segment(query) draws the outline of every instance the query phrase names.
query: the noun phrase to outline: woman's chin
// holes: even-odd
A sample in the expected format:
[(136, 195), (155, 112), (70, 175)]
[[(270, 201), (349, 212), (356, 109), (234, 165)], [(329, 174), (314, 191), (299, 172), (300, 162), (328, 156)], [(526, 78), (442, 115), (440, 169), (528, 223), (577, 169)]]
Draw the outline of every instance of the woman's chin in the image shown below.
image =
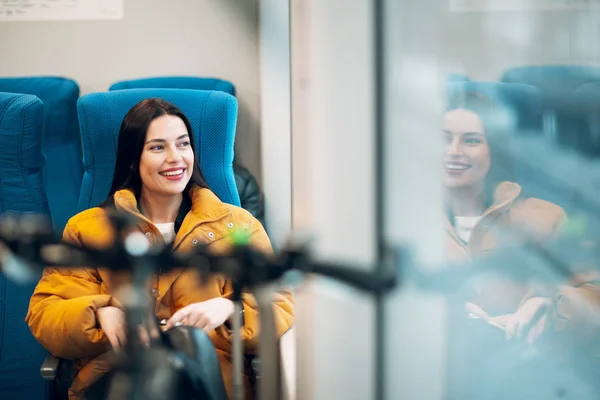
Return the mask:
[(454, 177), (445, 177), (443, 180), (443, 185), (448, 189), (460, 189), (466, 187), (471, 186), (472, 183), (470, 181), (463, 179), (457, 179)]
[(172, 196), (178, 195), (183, 193), (187, 185), (187, 182), (178, 182), (175, 184), (176, 183), (171, 184), (166, 187), (163, 188), (163, 191), (164, 195), (174, 195)]

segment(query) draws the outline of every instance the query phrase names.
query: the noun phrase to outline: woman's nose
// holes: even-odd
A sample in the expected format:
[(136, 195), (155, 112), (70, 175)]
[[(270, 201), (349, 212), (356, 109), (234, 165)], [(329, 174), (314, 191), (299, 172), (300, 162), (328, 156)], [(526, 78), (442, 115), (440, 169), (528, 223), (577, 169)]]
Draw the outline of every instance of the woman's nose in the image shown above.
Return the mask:
[(178, 149), (170, 149), (167, 156), (167, 161), (170, 162), (177, 162), (181, 160), (182, 158), (181, 154), (176, 150)]
[(449, 155), (461, 155), (462, 153), (462, 147), (459, 140), (452, 140), (447, 146), (446, 153)]

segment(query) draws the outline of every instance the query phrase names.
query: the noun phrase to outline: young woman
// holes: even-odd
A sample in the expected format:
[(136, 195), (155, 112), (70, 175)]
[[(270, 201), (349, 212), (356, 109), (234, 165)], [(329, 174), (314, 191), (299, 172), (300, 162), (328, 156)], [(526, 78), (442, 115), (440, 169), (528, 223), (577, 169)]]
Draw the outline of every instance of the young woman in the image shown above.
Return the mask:
[[(445, 201), (447, 218), (447, 249), (449, 258), (457, 260), (484, 254), (502, 246), (521, 246), (525, 240), (543, 240), (554, 236), (566, 218), (566, 214), (559, 206), (539, 199), (523, 197), (521, 186), (509, 180), (511, 176), (510, 158), (502, 155), (502, 147), (509, 148), (508, 127), (510, 116), (502, 106), (477, 93), (468, 93), (455, 100), (444, 116), (442, 137), (445, 145), (442, 172), (446, 195)], [(530, 287), (525, 284), (496, 276), (477, 279), (473, 285), (473, 295), (468, 307), (471, 312), (485, 319), (491, 318), (507, 330), (507, 337), (522, 336), (532, 342), (542, 333), (546, 326), (546, 316), (533, 319), (552, 305), (551, 291)]]
[[(137, 227), (154, 246), (170, 246), (173, 252), (188, 251), (201, 243), (207, 243), (214, 252), (226, 251), (231, 245), (230, 234), (238, 229), (246, 233), (252, 247), (267, 253), (272, 251), (269, 240), (261, 224), (245, 210), (222, 202), (208, 188), (197, 162), (191, 126), (185, 115), (175, 106), (160, 99), (147, 99), (133, 107), (125, 117), (120, 128), (116, 166), (110, 195), (102, 205), (82, 212), (70, 219), (62, 239), (84, 246), (102, 248), (110, 245), (115, 238), (107, 215), (112, 209), (129, 214), (138, 220)], [(140, 339), (126, 337), (124, 310), (111, 282), (111, 275), (107, 270), (93, 268), (67, 269), (47, 268), (32, 297), (26, 320), (35, 337), (55, 356), (75, 360), (76, 375), (70, 390), (70, 399), (86, 398), (86, 390), (108, 371), (106, 352), (112, 349), (118, 351), (127, 341)], [(220, 362), (222, 375), (229, 392), (231, 369), (231, 332), (226, 323), (233, 313), (231, 280), (224, 276), (205, 277), (203, 286), (194, 271), (179, 269), (156, 275), (149, 283), (149, 291), (155, 303), (155, 315), (160, 320), (165, 319), (167, 330), (177, 325), (193, 326), (206, 332), (214, 343)], [(259, 325), (257, 306), (252, 296), (246, 293), (243, 298), (244, 320), (242, 336), (247, 353), (252, 353), (257, 345)], [(292, 325), (294, 305), (289, 292), (275, 294), (274, 303), (278, 336), (282, 335)]]
[[(589, 268), (580, 267), (560, 285), (533, 284), (511, 279), (501, 274), (483, 274), (476, 277), (463, 288), (470, 296), (466, 311), (496, 327), (474, 324), (455, 324), (452, 334), (453, 373), (457, 374), (455, 389), (461, 399), (517, 399), (548, 398), (556, 395), (558, 386), (567, 393), (597, 393), (597, 373), (600, 362), (600, 324), (597, 316), (600, 305), (599, 275), (594, 265)], [(442, 173), (445, 192), (447, 256), (455, 261), (483, 255), (502, 248), (506, 251), (529, 242), (540, 243), (558, 234), (566, 219), (565, 212), (557, 205), (523, 195), (521, 186), (513, 181), (509, 139), (512, 124), (511, 116), (503, 106), (477, 93), (467, 93), (452, 101), (448, 110), (444, 115), (442, 136), (445, 144), (442, 167)], [(513, 344), (503, 339), (516, 340)]]

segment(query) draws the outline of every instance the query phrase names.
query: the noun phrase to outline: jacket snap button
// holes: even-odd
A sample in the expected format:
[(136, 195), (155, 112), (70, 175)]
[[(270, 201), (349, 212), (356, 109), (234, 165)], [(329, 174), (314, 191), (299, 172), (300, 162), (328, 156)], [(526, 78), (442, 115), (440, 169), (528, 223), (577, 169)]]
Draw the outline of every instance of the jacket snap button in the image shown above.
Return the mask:
[(197, 239), (193, 239), (192, 242), (193, 245), (197, 245), (198, 244), (198, 240)]
[(150, 235), (150, 232), (146, 232), (145, 235), (147, 238), (150, 237), (151, 233)]
[(209, 239), (210, 237), (211, 239), (214, 238), (214, 233), (212, 232), (208, 232)]
[(227, 224), (227, 226), (229, 229), (233, 228), (234, 224), (233, 226), (233, 222), (232, 224), (231, 222)]

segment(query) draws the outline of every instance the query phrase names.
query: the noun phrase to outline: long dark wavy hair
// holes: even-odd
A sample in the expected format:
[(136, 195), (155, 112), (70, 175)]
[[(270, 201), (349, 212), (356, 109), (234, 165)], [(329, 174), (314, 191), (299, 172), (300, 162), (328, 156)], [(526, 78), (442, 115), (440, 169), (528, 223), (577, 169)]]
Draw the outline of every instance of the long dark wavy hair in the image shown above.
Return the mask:
[(195, 185), (204, 188), (208, 187), (197, 158), (193, 132), (189, 120), (178, 107), (160, 98), (149, 98), (138, 103), (126, 114), (121, 125), (119, 133), (117, 157), (113, 179), (109, 195), (103, 206), (114, 205), (113, 197), (116, 192), (123, 189), (131, 189), (139, 200), (142, 188), (142, 181), (139, 171), (139, 166), (149, 126), (153, 120), (164, 115), (171, 115), (180, 118), (184, 123), (189, 134), (189, 140), (195, 159), (190, 180), (184, 190), (184, 194), (188, 193), (190, 188)]

